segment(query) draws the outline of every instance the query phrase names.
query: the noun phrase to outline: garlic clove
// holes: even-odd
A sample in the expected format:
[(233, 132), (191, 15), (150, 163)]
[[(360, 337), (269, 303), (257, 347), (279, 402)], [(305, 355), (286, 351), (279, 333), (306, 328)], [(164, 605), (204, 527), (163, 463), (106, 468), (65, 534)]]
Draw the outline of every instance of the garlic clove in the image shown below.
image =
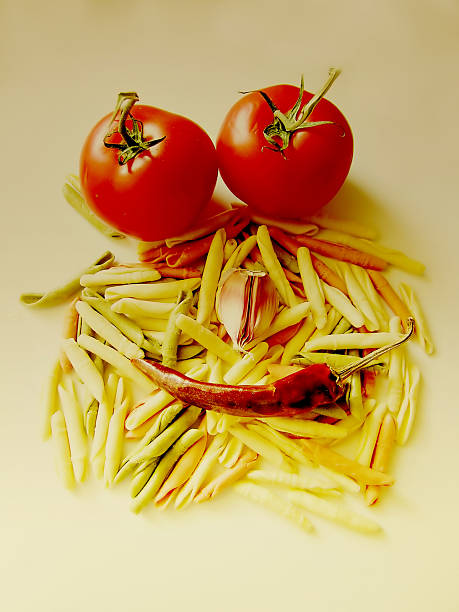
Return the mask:
[(216, 297), (216, 309), (217, 317), (224, 326), (234, 345), (238, 349), (243, 351), (245, 346), (267, 330), (277, 312), (279, 304), (279, 297), (274, 284), (267, 273), (263, 271), (252, 271), (238, 268), (227, 271), (220, 282)]

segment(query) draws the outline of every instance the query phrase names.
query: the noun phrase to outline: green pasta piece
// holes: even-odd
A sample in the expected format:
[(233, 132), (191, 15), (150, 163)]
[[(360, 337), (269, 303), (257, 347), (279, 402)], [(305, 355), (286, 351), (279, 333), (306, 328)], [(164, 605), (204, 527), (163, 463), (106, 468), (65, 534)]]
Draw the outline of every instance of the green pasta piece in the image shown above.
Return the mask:
[(169, 317), (161, 349), (162, 355), (162, 364), (169, 367), (174, 367), (177, 360), (177, 353), (179, 338), (181, 334), (181, 330), (176, 325), (176, 318), (178, 314), (188, 314), (192, 303), (193, 296), (191, 292), (180, 292), (176, 304)]
[(186, 410), (149, 444), (141, 451), (132, 457), (131, 461), (138, 463), (155, 458), (165, 453), (175, 442), (197, 419), (202, 409), (195, 406), (189, 406)]
[(152, 475), (137, 497), (133, 501), (131, 508), (134, 512), (138, 512), (154, 497), (165, 480), (171, 472), (174, 466), (183, 454), (204, 435), (203, 431), (196, 429), (190, 429), (182, 434), (168, 450), (161, 459), (158, 464)]
[(110, 303), (103, 298), (96, 292), (89, 288), (85, 288), (82, 293), (81, 299), (92, 307), (120, 330), (126, 337), (139, 346), (141, 346), (144, 340), (144, 336), (140, 327), (133, 321), (124, 315), (114, 312), (111, 308)]
[(159, 456), (152, 462), (145, 464), (143, 469), (134, 474), (133, 478), (131, 482), (130, 493), (131, 498), (135, 498), (136, 496), (140, 494), (144, 487), (147, 483), (155, 470), (160, 460)]
[(123, 461), (116, 477), (116, 481), (122, 480), (127, 473), (136, 467), (137, 462), (132, 459), (158, 437), (174, 420), (184, 409), (184, 406), (182, 402), (175, 402), (164, 409), (161, 413), (159, 417), (142, 438), (127, 457)]
[(96, 215), (92, 211), (88, 206), (81, 192), (78, 178), (74, 175), (69, 175), (66, 180), (63, 186), (63, 194), (68, 204), (94, 227), (105, 235), (111, 238), (125, 238), (125, 235), (121, 233), (104, 222)]
[(21, 294), (20, 299), (21, 303), (30, 307), (50, 307), (62, 303), (76, 293), (81, 289), (80, 282), (80, 277), (85, 274), (91, 274), (109, 267), (113, 264), (115, 257), (109, 250), (101, 256), (91, 265), (70, 280), (56, 288), (47, 292), (35, 293), (33, 292)]

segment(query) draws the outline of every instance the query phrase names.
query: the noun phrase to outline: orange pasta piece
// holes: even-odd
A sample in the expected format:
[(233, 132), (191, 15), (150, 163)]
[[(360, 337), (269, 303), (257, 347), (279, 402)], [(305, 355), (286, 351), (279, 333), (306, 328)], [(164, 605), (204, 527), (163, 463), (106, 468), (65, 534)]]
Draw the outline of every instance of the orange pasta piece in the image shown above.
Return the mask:
[(159, 502), (169, 494), (187, 481), (193, 473), (201, 459), (206, 447), (207, 438), (206, 429), (203, 425), (199, 428), (206, 434), (192, 445), (181, 457), (176, 464), (171, 473), (161, 487), (155, 498), (155, 503)]
[(239, 480), (252, 468), (252, 464), (257, 460), (258, 456), (255, 452), (249, 449), (248, 451), (241, 456), (233, 467), (226, 470), (215, 478), (204, 487), (196, 497), (194, 501), (198, 503), (214, 498), (221, 490)]
[[(389, 466), (389, 464), (396, 437), (396, 426), (394, 418), (390, 413), (386, 413), (380, 429), (371, 465), (373, 469), (383, 472), (385, 472)], [(380, 495), (381, 487), (374, 485), (369, 485), (365, 492), (365, 497), (368, 505), (372, 505), (378, 501)]]
[(155, 265), (155, 269), (160, 273), (163, 278), (173, 278), (180, 279), (197, 278), (201, 277), (202, 273), (200, 268), (195, 265), (199, 262), (194, 262), (195, 267), (179, 267), (181, 268), (166, 266), (168, 265)]
[(384, 276), (379, 272), (375, 270), (368, 270), (368, 273), (376, 290), (381, 296), (396, 316), (397, 315), (401, 320), (405, 330), (407, 327), (407, 321), (411, 316), (409, 310)]
[(313, 267), (317, 274), (325, 283), (338, 289), (346, 295), (348, 295), (347, 287), (343, 279), (331, 269), (322, 261), (317, 257), (311, 253), (311, 259)]
[[(355, 264), (365, 268), (382, 270), (387, 267), (388, 263), (376, 256), (368, 254), (348, 246), (333, 243), (302, 235), (295, 235), (295, 239), (289, 236), (277, 228), (269, 227), (270, 236), (291, 252), (293, 252), (291, 249), (300, 246), (305, 246), (314, 252), (328, 257)], [(296, 250), (293, 254), (296, 254)]]

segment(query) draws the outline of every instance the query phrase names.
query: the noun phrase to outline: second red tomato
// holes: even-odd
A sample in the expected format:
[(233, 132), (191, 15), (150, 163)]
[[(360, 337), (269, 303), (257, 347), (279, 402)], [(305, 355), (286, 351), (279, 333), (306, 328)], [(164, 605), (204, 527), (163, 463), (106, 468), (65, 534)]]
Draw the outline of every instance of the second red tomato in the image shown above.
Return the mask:
[[(338, 108), (328, 100), (321, 98), (307, 117), (303, 127), (294, 128), (302, 118), (301, 113), (314, 98), (313, 94), (290, 85), (276, 85), (244, 95), (229, 111), (220, 130), (216, 146), (220, 172), (225, 183), (232, 192), (256, 212), (271, 217), (301, 219), (316, 212), (331, 200), (343, 183), (349, 171), (353, 155), (353, 137), (348, 123)], [(336, 78), (336, 73), (329, 80)]]

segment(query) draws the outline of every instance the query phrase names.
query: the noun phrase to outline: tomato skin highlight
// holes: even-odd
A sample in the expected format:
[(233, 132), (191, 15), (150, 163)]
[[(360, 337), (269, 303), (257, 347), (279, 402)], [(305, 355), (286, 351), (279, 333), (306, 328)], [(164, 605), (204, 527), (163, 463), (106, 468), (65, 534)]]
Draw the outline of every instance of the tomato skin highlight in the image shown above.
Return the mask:
[[(275, 218), (301, 219), (316, 212), (331, 200), (341, 187), (349, 172), (353, 155), (353, 139), (350, 127), (344, 116), (335, 105), (325, 98), (321, 99), (310, 115), (309, 121), (333, 121), (332, 125), (322, 125), (299, 129), (292, 134), (288, 145), (284, 151), (285, 157), (278, 151), (272, 150), (262, 131), (273, 121), (273, 112), (259, 92), (251, 92), (240, 99), (229, 111), (220, 129), (216, 147), (221, 177), (231, 191), (256, 212)], [(299, 88), (291, 85), (277, 85), (262, 89), (284, 114), (293, 107), (300, 93)], [(313, 93), (303, 92), (302, 106), (313, 97)]]
[[(215, 148), (210, 138), (202, 128), (187, 118), (153, 107), (139, 104), (134, 106), (131, 112), (135, 119), (142, 122), (145, 139), (166, 138), (142, 153), (122, 166), (118, 162), (119, 150), (105, 147), (104, 140), (110, 124), (111, 114), (104, 116), (93, 128), (85, 141), (80, 158), (80, 176), (83, 195), (93, 211), (108, 223), (125, 234), (146, 241), (158, 240), (183, 233), (192, 223), (211, 198), (216, 183), (218, 171)], [(110, 141), (121, 141), (120, 134), (115, 134)], [(128, 120), (127, 125), (133, 124)]]

